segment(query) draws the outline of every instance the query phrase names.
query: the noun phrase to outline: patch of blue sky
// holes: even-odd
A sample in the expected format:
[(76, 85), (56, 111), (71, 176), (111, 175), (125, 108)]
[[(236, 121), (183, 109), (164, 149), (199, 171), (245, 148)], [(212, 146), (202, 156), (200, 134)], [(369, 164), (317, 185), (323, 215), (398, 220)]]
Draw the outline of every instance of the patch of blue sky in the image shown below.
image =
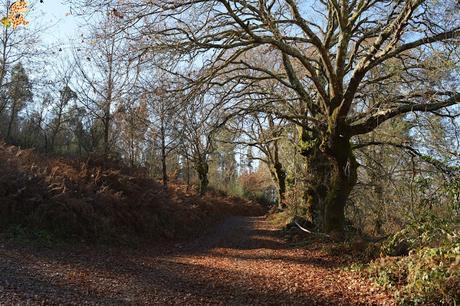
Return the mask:
[(43, 4), (38, 0), (30, 0), (32, 5), (35, 7), (35, 11), (31, 18), (30, 22), (34, 22), (33, 17), (40, 18), (40, 23), (44, 25), (44, 29), (41, 36), (44, 44), (60, 46), (60, 48), (68, 48), (72, 42), (75, 42), (79, 40), (81, 35), (80, 30), (81, 26), (81, 22), (77, 16), (75, 16), (71, 6), (67, 1), (55, 0), (43, 0)]

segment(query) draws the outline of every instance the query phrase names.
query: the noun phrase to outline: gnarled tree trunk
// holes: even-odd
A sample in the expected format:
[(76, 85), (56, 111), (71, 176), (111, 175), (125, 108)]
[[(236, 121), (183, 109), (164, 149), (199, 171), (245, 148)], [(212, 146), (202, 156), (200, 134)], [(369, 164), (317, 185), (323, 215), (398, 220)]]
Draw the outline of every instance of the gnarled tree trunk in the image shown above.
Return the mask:
[(200, 195), (204, 195), (206, 192), (209, 184), (208, 175), (209, 167), (206, 161), (201, 160), (197, 162), (196, 161), (195, 168), (197, 172), (200, 183), (199, 187), (199, 191)]
[(274, 172), (272, 176), (274, 176), (278, 191), (278, 208), (281, 209), (285, 208), (285, 203), (286, 183), (286, 172), (283, 167), (283, 166), (280, 162), (276, 162), (274, 166)]
[(306, 183), (305, 198), (310, 216), (317, 229), (323, 232), (340, 234), (343, 233), (345, 222), (345, 209), (346, 203), (351, 192), (357, 181), (357, 170), (358, 164), (353, 156), (349, 137), (344, 133), (335, 133), (336, 135), (310, 137), (304, 131), (301, 142), (302, 148), (302, 153), (306, 158), (308, 172), (308, 178)]

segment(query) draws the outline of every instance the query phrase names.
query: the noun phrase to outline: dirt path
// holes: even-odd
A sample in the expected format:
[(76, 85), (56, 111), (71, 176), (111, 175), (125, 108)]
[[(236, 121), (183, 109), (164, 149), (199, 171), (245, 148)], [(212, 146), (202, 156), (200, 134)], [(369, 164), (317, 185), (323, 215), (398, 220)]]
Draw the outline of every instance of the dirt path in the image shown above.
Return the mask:
[(70, 250), (38, 248), (0, 243), (0, 305), (21, 304), (76, 304), (128, 305), (165, 304), (216, 304), (229, 305), (254, 304), (353, 305), (381, 305), (390, 300), (386, 295), (372, 288), (368, 282), (340, 268), (345, 260), (329, 256), (319, 250), (289, 247), (263, 218), (233, 217), (217, 227), (209, 234), (188, 244), (163, 247), (148, 246), (143, 250), (76, 248)]

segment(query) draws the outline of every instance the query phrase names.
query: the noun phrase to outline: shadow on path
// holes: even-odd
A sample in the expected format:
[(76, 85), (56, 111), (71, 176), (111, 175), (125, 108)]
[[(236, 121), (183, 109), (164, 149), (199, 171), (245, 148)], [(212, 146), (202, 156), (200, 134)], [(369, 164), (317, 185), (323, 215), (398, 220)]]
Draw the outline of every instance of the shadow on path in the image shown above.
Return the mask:
[(179, 304), (198, 305), (205, 304), (240, 305), (268, 304), (275, 305), (347, 305), (372, 304), (374, 295), (364, 291), (360, 292), (349, 287), (347, 281), (340, 279), (337, 261), (318, 253), (310, 253), (304, 249), (289, 247), (280, 237), (279, 232), (261, 217), (234, 217), (228, 219), (205, 235), (189, 243), (179, 244), (162, 249), (153, 245), (141, 250), (134, 250), (115, 248), (91, 248), (63, 250), (51, 249), (38, 249), (28, 246), (17, 247), (0, 245), (0, 302), (16, 304), (39, 304), (44, 301), (60, 304), (148, 305), (155, 304)]

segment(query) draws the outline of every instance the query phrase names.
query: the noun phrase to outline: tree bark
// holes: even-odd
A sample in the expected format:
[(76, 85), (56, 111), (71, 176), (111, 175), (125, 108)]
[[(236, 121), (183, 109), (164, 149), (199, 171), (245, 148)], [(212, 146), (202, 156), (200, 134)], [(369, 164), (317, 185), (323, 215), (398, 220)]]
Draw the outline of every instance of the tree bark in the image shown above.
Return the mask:
[(107, 94), (105, 103), (104, 116), (104, 154), (107, 156), (110, 152), (110, 133), (111, 115), (111, 110), (113, 95), (114, 86), (113, 73), (114, 64), (113, 59), (113, 55), (114, 41), (112, 41), (112, 51), (107, 54), (108, 66), (108, 70), (109, 70), (108, 74), (107, 83)]
[(199, 190), (200, 195), (204, 195), (206, 192), (209, 184), (208, 175), (209, 168), (208, 164), (204, 161), (200, 161), (196, 163), (196, 171), (197, 171), (200, 183)]
[[(273, 144), (274, 146), (274, 154), (273, 158), (275, 174), (276, 176), (276, 180), (278, 184), (278, 191), (279, 199), (278, 207), (282, 210), (285, 206), (286, 181), (286, 172), (280, 160), (279, 144), (278, 140), (275, 140)], [(272, 119), (270, 117), (270, 124), (272, 131), (274, 128), (274, 123)]]
[(110, 130), (110, 115), (108, 114), (107, 113), (104, 119), (104, 123), (103, 140), (103, 144), (104, 148), (103, 149), (106, 156), (109, 154), (110, 150), (109, 138)]
[(283, 167), (283, 166), (280, 162), (276, 162), (274, 166), (274, 174), (278, 189), (278, 208), (282, 210), (285, 206), (286, 181), (286, 172)]
[(162, 119), (162, 124), (160, 129), (161, 145), (161, 152), (162, 172), (162, 177), (163, 187), (165, 190), (168, 189), (168, 181), (167, 166), (166, 157), (167, 159), (166, 146), (166, 134), (164, 125)]
[(11, 134), (12, 134), (13, 124), (15, 120), (17, 115), (16, 106), (16, 102), (14, 101), (13, 100), (12, 107), (8, 124), (7, 133), (6, 138), (9, 143), (12, 143), (13, 140)]
[(345, 132), (336, 134), (334, 137), (329, 135), (321, 139), (315, 137), (311, 138), (304, 132), (302, 138), (302, 154), (306, 157), (307, 167), (309, 174), (306, 183), (305, 198), (309, 216), (317, 229), (322, 232), (329, 233), (343, 234), (345, 223), (345, 209), (348, 198), (357, 180), (357, 170), (358, 164), (353, 155), (349, 138)]
[(190, 185), (190, 163), (188, 158), (186, 158), (186, 177), (187, 189), (185, 190), (189, 191)]
[(57, 119), (56, 125), (53, 130), (52, 133), (50, 143), (50, 148), (51, 152), (54, 152), (55, 148), (55, 144), (56, 138), (60, 130), (62, 117), (62, 108), (60, 108)]

